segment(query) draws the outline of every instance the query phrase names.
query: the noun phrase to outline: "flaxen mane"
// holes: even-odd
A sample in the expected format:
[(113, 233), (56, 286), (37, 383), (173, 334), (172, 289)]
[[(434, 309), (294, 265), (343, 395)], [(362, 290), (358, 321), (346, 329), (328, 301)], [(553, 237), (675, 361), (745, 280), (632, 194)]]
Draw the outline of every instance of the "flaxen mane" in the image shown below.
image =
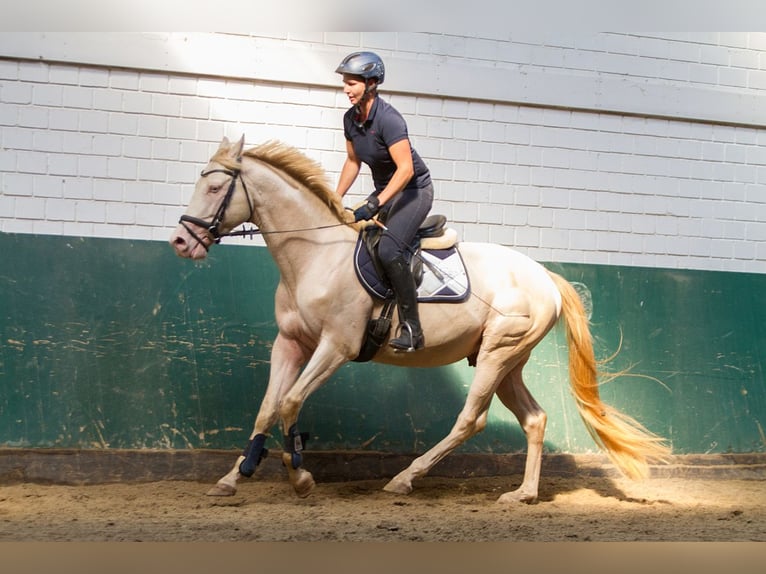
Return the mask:
[[(297, 149), (279, 141), (269, 141), (244, 151), (243, 155), (262, 161), (279, 170), (301, 183), (311, 192), (323, 201), (340, 221), (345, 221), (344, 207), (340, 198), (329, 185), (328, 179), (325, 171), (319, 163), (307, 156)], [(229, 167), (235, 167), (232, 162), (224, 150), (220, 150), (212, 159)]]

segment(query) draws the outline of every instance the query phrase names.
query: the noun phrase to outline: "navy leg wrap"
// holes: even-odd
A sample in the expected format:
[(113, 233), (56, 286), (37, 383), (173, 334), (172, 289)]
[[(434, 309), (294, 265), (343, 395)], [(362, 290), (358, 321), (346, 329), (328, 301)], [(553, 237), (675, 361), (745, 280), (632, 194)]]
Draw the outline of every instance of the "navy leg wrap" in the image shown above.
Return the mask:
[(257, 466), (268, 454), (268, 450), (263, 447), (267, 438), (265, 434), (257, 434), (249, 443), (243, 452), (245, 459), (240, 463), (239, 470), (240, 474), (246, 477), (251, 477), (254, 473)]
[(299, 433), (295, 424), (290, 427), (287, 435), (284, 436), (285, 451), (291, 454), (291, 460), (292, 468), (296, 469), (302, 466), (302, 452), (304, 447), (304, 443), (308, 440), (308, 433)]

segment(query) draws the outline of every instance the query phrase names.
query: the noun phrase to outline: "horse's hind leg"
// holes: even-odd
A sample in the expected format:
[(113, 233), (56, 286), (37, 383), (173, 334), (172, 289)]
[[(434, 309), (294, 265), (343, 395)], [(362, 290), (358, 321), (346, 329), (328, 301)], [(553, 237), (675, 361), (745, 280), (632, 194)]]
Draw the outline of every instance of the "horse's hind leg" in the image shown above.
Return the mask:
[(385, 491), (398, 494), (409, 494), (413, 491), (412, 481), (425, 476), (432, 467), (472, 436), (482, 431), (486, 425), (488, 411), (487, 407), (465, 407), (461, 413), (454, 427), (446, 437), (431, 449), (413, 461), (408, 468), (398, 474), (383, 487)]
[(480, 432), (485, 428), (487, 420), (488, 410), (498, 378), (495, 372), (480, 371), (477, 367), (477, 372), (471, 387), (465, 404), (455, 424), (448, 435), (428, 451), (413, 461), (408, 468), (398, 474), (384, 487), (384, 491), (400, 494), (408, 494), (413, 490), (412, 481), (426, 475), (431, 468), (455, 449), (471, 437)]
[(514, 369), (501, 383), (498, 387), (496, 393), (503, 404), (515, 414), (527, 438), (527, 452), (523, 482), (517, 490), (503, 494), (498, 500), (499, 503), (508, 504), (518, 502), (532, 503), (537, 501), (544, 436), (547, 419), (547, 415), (531, 395), (523, 382), (522, 370), (526, 361)]

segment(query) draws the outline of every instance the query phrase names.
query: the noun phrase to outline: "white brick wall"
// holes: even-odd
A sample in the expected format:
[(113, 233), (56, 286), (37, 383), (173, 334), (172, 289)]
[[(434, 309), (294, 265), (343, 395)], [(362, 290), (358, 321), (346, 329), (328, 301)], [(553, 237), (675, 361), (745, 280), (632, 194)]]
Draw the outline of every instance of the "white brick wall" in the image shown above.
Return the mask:
[[(359, 47), (375, 49), (385, 58), (389, 73), (382, 92), (408, 119), (413, 143), (429, 165), (436, 180), (436, 211), (446, 213), (464, 240), (491, 241), (514, 246), (540, 260), (755, 272), (766, 273), (766, 33), (582, 34), (504, 38), (413, 33), (359, 33), (261, 36), (205, 34), (149, 34), (137, 35), (0, 33), (0, 231), (166, 240), (188, 200), (198, 173), (224, 135), (235, 138), (244, 133), (250, 145), (278, 137), (322, 162), (334, 180), (343, 161), (341, 118), (347, 104), (332, 69), (344, 54)], [(371, 191), (369, 177), (360, 178), (349, 203)]]

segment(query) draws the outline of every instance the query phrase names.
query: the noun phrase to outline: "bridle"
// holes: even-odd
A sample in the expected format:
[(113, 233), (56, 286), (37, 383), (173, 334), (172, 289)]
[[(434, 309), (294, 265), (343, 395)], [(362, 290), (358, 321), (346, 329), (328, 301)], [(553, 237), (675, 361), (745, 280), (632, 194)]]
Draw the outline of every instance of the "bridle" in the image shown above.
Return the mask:
[[(232, 177), (227, 191), (215, 214), (210, 222), (192, 216), (186, 215), (181, 216), (179, 222), (193, 238), (201, 244), (206, 251), (210, 248), (195, 231), (186, 223), (190, 223), (204, 229), (213, 239), (215, 243), (220, 243), (222, 237), (227, 236), (232, 234), (224, 234), (220, 232), (220, 226), (224, 219), (226, 210), (228, 208), (236, 188), (237, 180), (241, 181), (243, 189), (248, 203), (249, 213), (248, 221), (253, 219), (254, 211), (252, 202), (244, 180), (241, 174), (241, 168), (235, 168), (233, 169), (214, 169), (206, 171), (203, 170), (200, 175), (204, 178), (214, 173), (222, 173)], [(238, 158), (238, 162), (242, 161)]]
[[(214, 169), (200, 172), (201, 177), (206, 177), (214, 173), (222, 173), (228, 175), (231, 179), (228, 189), (215, 214), (210, 222), (185, 214), (180, 217), (179, 222), (192, 237), (208, 252), (210, 248), (187, 222), (204, 229), (213, 239), (216, 244), (220, 243), (223, 237), (248, 237), (252, 239), (254, 235), (259, 235), (302, 232), (318, 230), (350, 225), (350, 223), (341, 222), (336, 224), (324, 225), (298, 229), (263, 231), (257, 227), (224, 233), (220, 232), (220, 226), (224, 219), (226, 211), (236, 190), (237, 180), (241, 181), (243, 189), (248, 203), (249, 215), (246, 221), (252, 221), (255, 212), (251, 198), (241, 174), (241, 168), (232, 169)], [(241, 158), (237, 158), (237, 162), (241, 163)]]

